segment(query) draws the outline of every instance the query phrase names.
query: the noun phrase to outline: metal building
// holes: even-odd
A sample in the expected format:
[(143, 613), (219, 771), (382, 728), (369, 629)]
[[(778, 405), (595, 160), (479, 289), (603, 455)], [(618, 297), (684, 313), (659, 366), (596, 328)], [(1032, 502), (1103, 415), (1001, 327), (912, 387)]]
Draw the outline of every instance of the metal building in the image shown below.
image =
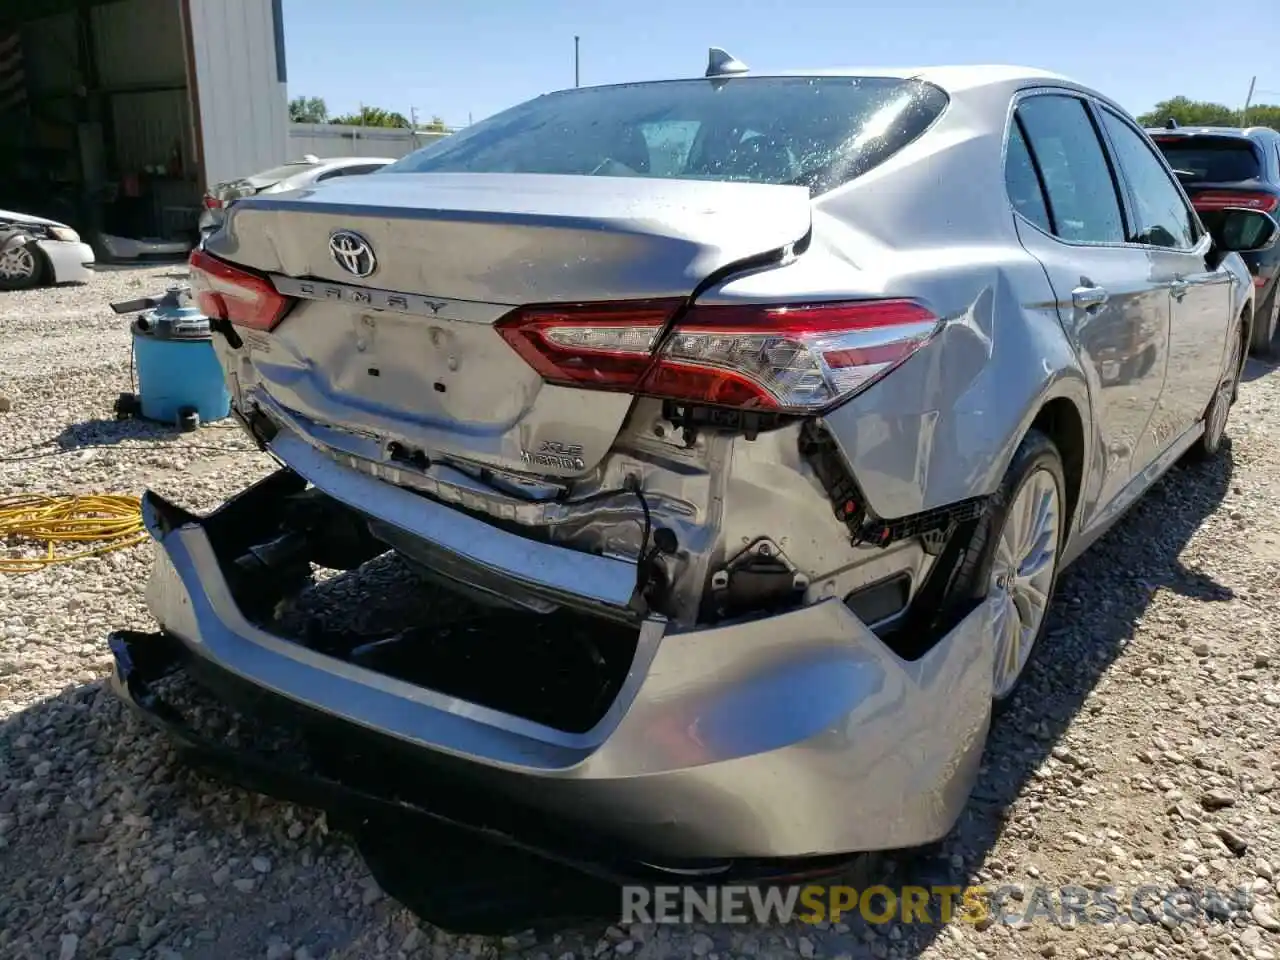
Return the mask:
[(288, 148), (288, 114), (281, 0), (6, 0), (0, 3), (0, 206), (69, 222), (89, 238), (105, 233), (127, 237), (185, 238), (194, 235), (202, 196), (208, 185), (284, 162)]

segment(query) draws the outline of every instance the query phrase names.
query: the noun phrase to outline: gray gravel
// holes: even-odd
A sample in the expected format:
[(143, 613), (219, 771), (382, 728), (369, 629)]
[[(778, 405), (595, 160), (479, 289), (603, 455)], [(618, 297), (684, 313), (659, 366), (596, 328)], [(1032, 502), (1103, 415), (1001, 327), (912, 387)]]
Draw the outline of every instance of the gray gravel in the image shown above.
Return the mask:
[[(103, 637), (113, 627), (150, 628), (142, 596), (150, 553), (143, 547), (28, 576), (0, 576), (0, 957), (219, 959), (522, 956), (560, 960), (591, 955), (746, 957), (1237, 957), (1272, 960), (1280, 953), (1280, 750), (1276, 745), (1280, 700), (1280, 449), (1280, 377), (1254, 363), (1232, 419), (1230, 454), (1206, 469), (1178, 469), (1063, 580), (1047, 654), (1019, 700), (996, 727), (977, 794), (939, 857), (900, 866), (899, 881), (1020, 887), (1006, 909), (1027, 911), (1037, 886), (1116, 886), (1123, 911), (1107, 926), (1051, 923), (871, 927), (861, 922), (788, 928), (592, 926), (502, 940), (452, 936), (429, 928), (381, 893), (348, 843), (316, 813), (223, 787), (176, 764), (166, 741), (128, 716), (102, 684), (109, 660)], [(160, 290), (172, 268), (105, 271), (87, 286), (0, 296), (0, 454), (0, 477), (0, 492), (138, 492), (148, 484), (194, 508), (209, 508), (270, 468), (234, 430), (212, 425), (191, 436), (112, 422), (112, 401), (129, 383), (128, 332), (105, 303)], [(1144, 885), (1242, 891), (1181, 924), (1131, 908), (1130, 892)]]

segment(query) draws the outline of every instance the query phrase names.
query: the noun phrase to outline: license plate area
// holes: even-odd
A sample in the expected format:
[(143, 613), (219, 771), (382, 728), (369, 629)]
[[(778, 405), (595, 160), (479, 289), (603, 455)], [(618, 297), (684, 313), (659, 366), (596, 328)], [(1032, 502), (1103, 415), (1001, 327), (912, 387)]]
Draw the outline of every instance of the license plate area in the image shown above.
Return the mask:
[(488, 424), (514, 422), (532, 401), (536, 384), (529, 375), (530, 371), (489, 325), (445, 318), (425, 318), (370, 310), (351, 316), (349, 330), (332, 383), (334, 391), (363, 405), (399, 412), (413, 419), (438, 422)]

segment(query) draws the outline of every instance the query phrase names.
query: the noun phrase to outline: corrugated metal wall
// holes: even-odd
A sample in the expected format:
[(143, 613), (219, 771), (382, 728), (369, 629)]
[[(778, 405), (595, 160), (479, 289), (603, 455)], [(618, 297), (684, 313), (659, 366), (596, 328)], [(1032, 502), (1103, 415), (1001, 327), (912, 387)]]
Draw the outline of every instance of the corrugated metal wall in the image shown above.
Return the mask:
[(288, 116), (283, 66), (276, 61), (278, 27), (273, 15), (273, 0), (189, 0), (205, 165), (205, 187), (217, 182), (271, 167), (287, 160)]
[(163, 85), (186, 86), (185, 59), (178, 0), (122, 0), (91, 9), (91, 23), (100, 82), (108, 89)]
[(21, 29), (24, 52), (24, 66), (27, 83), (33, 96), (45, 96), (57, 94), (70, 94), (78, 83), (76, 22), (73, 13), (66, 13), (27, 23)]
[(91, 27), (99, 82), (109, 98), (116, 162), (121, 173), (137, 173), (148, 167), (167, 166), (176, 146), (180, 153), (184, 170), (194, 170), (195, 144), (186, 83), (185, 48), (178, 0), (120, 0), (90, 9)]
[(324, 158), (335, 157), (383, 157), (397, 159), (421, 147), (436, 141), (447, 135), (442, 133), (416, 133), (402, 129), (368, 128), (340, 125), (301, 123), (290, 123), (288, 138), (288, 159), (297, 159), (309, 154)]

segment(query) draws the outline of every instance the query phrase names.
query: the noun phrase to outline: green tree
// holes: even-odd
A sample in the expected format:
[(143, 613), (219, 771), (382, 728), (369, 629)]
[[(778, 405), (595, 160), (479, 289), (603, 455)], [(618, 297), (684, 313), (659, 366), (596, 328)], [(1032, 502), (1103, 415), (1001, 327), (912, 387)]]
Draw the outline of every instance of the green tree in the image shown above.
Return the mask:
[(304, 97), (300, 96), (289, 100), (289, 117), (291, 122), (316, 123), (325, 123), (329, 117), (324, 99), (317, 97)]
[[(1181, 126), (1239, 126), (1242, 119), (1240, 110), (1222, 104), (1205, 101), (1196, 101), (1184, 96), (1177, 96), (1155, 104), (1152, 110), (1137, 117), (1138, 123), (1150, 127), (1163, 126), (1171, 117)], [(1280, 129), (1280, 105), (1255, 104), (1249, 108), (1247, 121), (1250, 126), (1262, 125)]]
[(362, 106), (359, 112), (331, 118), (329, 123), (356, 126), (391, 128), (409, 128), (410, 124), (407, 118), (400, 113), (373, 106)]
[(433, 132), (446, 132), (447, 128), (444, 119), (438, 116), (433, 116), (429, 122), (422, 124), (420, 129)]

